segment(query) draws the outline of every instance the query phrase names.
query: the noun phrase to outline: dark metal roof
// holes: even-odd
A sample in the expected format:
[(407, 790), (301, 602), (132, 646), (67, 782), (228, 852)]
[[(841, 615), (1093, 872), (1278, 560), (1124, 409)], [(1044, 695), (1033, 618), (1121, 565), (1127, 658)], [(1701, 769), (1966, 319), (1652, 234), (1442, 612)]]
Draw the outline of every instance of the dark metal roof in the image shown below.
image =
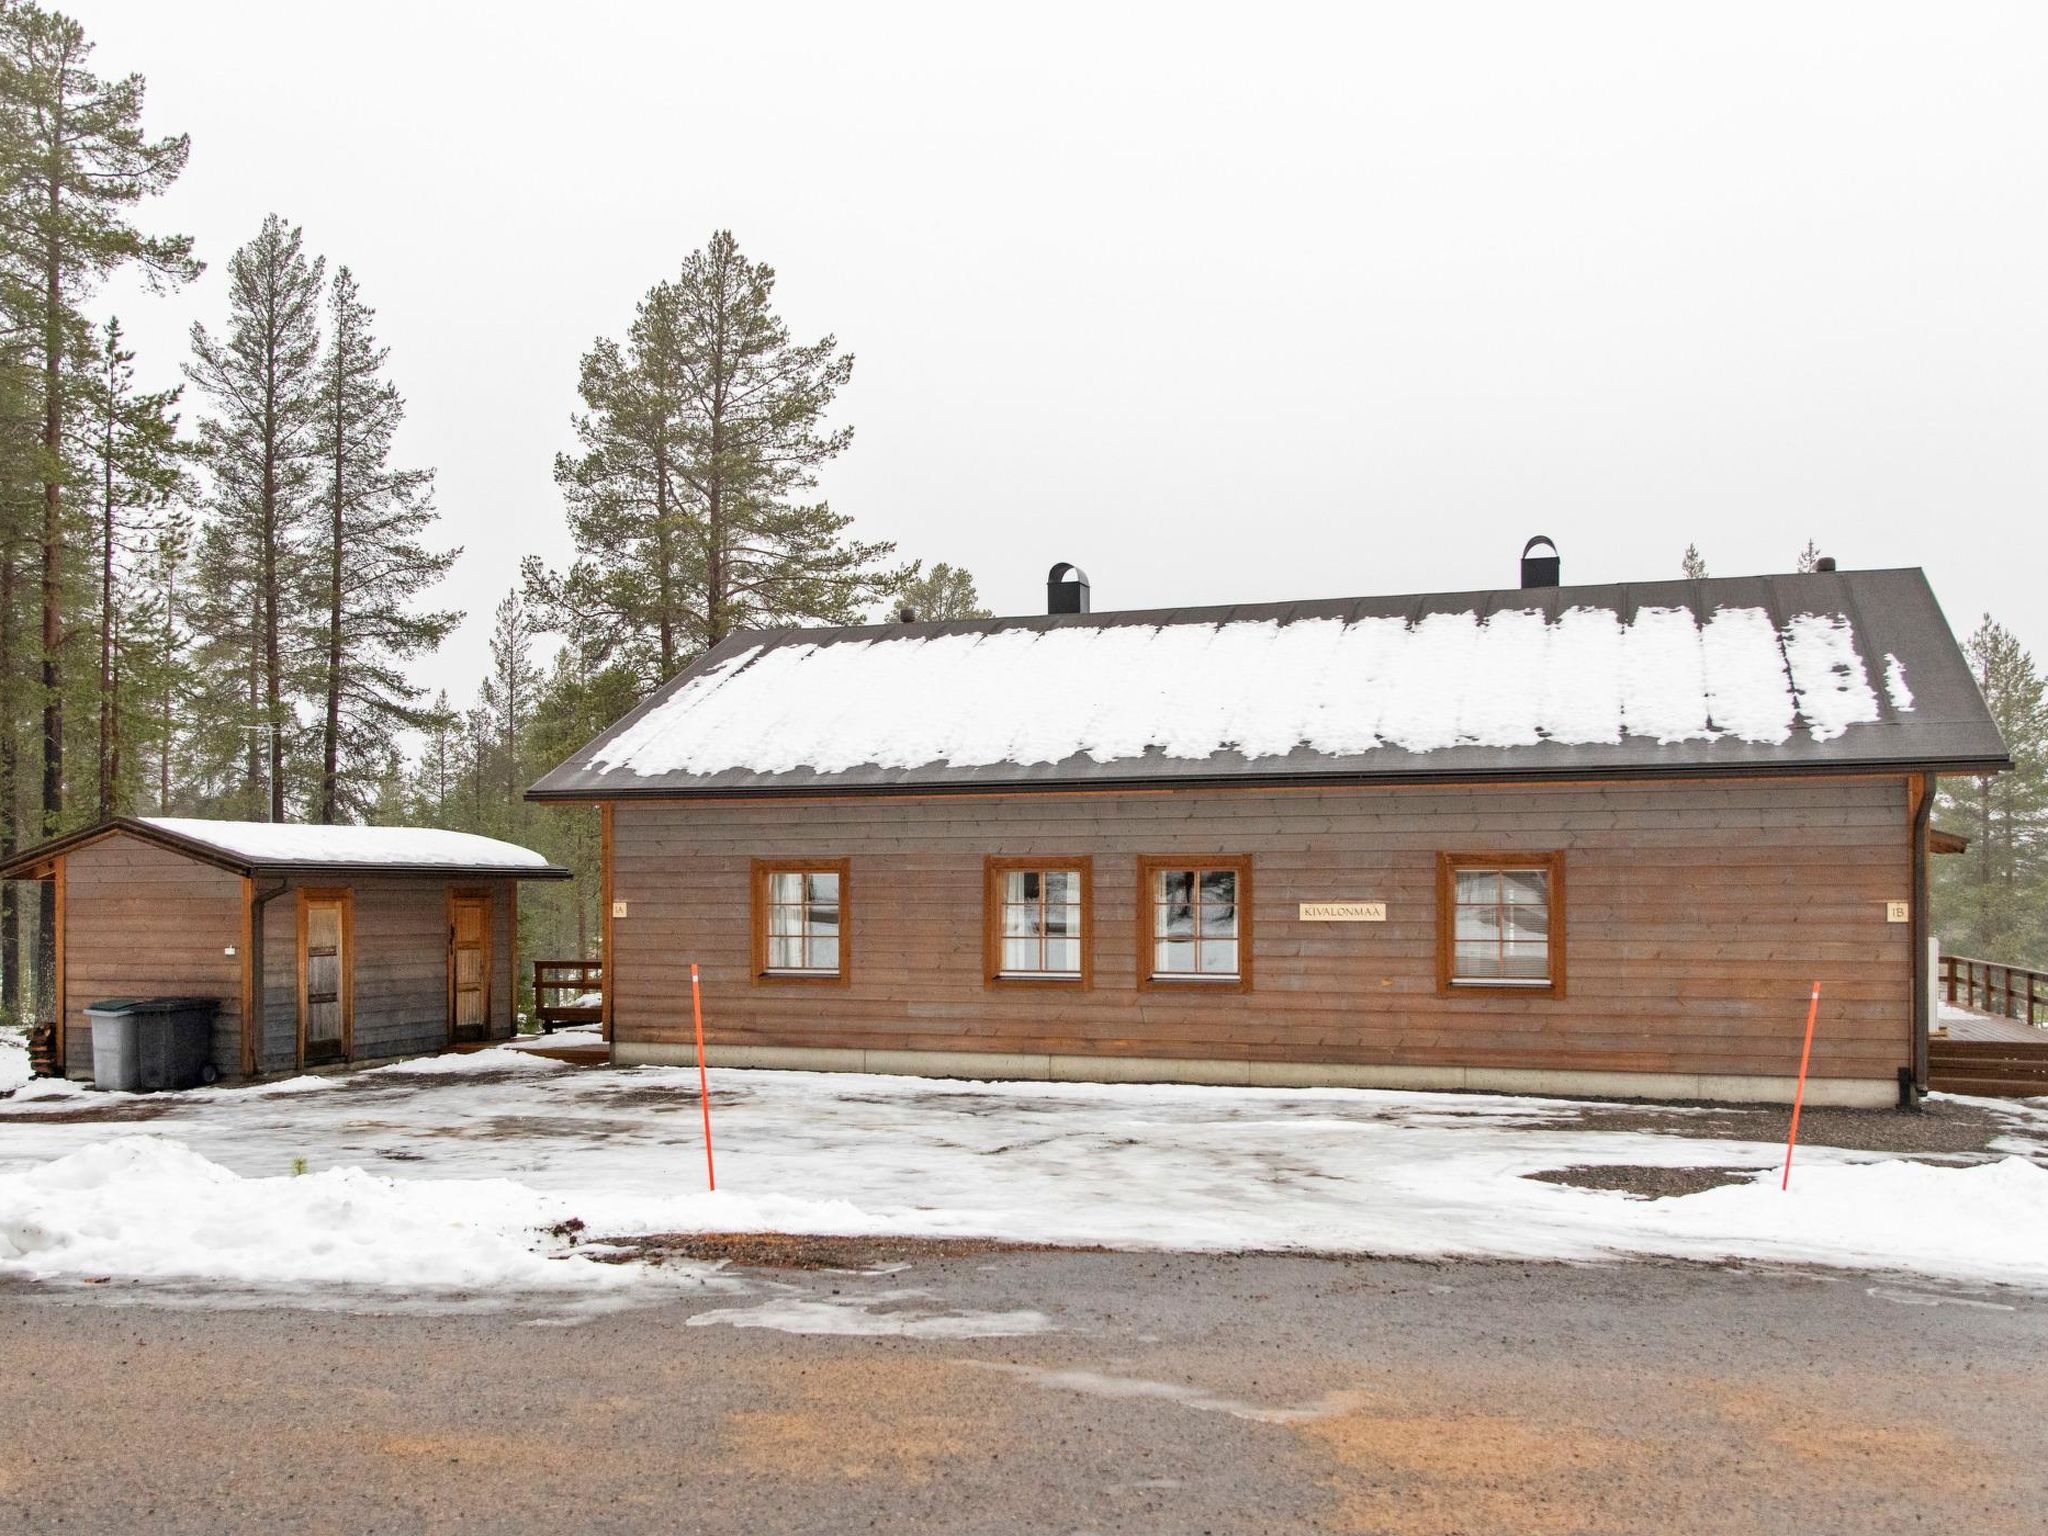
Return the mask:
[[(19, 878), (53, 858), (110, 835), (122, 833), (241, 876), (400, 877), (434, 879), (480, 879), (559, 880), (573, 878), (573, 871), (557, 866), (467, 862), (394, 861), (359, 858), (264, 857), (243, 855), (201, 836), (189, 835), (142, 818), (119, 817), (80, 829), (18, 852), (0, 866), (0, 878)], [(242, 824), (222, 823), (224, 829)]]
[[(1997, 772), (2010, 766), (2007, 752), (1929, 585), (1918, 568), (1454, 593), (745, 633), (729, 637), (532, 787), (529, 799), (555, 800), (833, 793), (871, 794), (1228, 784), (1445, 782), (1869, 771)], [(1204, 756), (1174, 756), (1158, 746), (1104, 761), (1079, 750), (1055, 762), (857, 764), (826, 771), (800, 766), (774, 771), (731, 765), (712, 772), (640, 771), (620, 762), (619, 743), (659, 710), (649, 729), (701, 741), (691, 685), (732, 669), (719, 688), (745, 688), (752, 670), (778, 650), (938, 638), (1077, 629), (1214, 627), (1254, 620), (1284, 626), (1307, 620), (1399, 619), (1412, 628), (1433, 615), (1488, 616), (1538, 610), (1552, 626), (1567, 612), (1589, 609), (1613, 615), (1626, 627), (1647, 610), (1683, 610), (1699, 625), (1728, 610), (1759, 610), (1781, 636), (1797, 620), (1817, 617), (1850, 636), (1875, 698), (1873, 714), (1833, 734), (1813, 731), (1802, 716), (1781, 742), (1726, 733), (1667, 741), (1625, 731), (1614, 741), (1537, 740), (1506, 746), (1463, 740), (1419, 750), (1384, 741), (1365, 750), (1333, 752), (1307, 746), (1251, 757), (1226, 744)], [(1886, 684), (1894, 660), (1909, 683), (1911, 704), (1902, 708)], [(938, 713), (970, 703), (934, 693), (918, 709)], [(973, 707), (1006, 708), (1000, 697)], [(1569, 689), (1569, 676), (1548, 683)]]

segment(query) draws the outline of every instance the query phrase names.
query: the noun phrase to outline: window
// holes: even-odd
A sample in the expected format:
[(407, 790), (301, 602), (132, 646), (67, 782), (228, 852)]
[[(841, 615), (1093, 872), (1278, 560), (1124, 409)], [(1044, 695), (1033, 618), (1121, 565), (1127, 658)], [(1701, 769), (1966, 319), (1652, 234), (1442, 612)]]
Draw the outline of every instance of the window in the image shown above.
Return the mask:
[(1547, 853), (1444, 854), (1439, 856), (1439, 990), (1504, 989), (1563, 994), (1565, 973), (1563, 854)]
[(1251, 869), (1249, 857), (1211, 857), (1191, 859), (1155, 856), (1139, 860), (1141, 954), (1138, 973), (1144, 986), (1191, 984), (1243, 988), (1249, 985), (1251, 966)]
[(1092, 865), (1088, 857), (991, 858), (986, 861), (986, 907), (985, 978), (990, 985), (1013, 983), (1089, 984), (1092, 971)]
[(851, 945), (849, 927), (850, 872), (848, 860), (754, 861), (754, 933), (755, 973), (758, 979), (841, 982), (848, 977)]

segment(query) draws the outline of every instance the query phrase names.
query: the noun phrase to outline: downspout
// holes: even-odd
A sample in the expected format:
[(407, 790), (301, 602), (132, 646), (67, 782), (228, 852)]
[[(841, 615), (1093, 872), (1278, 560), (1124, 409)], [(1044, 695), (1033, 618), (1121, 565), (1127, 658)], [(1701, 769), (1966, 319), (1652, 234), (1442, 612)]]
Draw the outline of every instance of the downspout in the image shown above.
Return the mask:
[(1912, 953), (1912, 1026), (1910, 1080), (1902, 1073), (1900, 1107), (1917, 1109), (1920, 1097), (1927, 1093), (1932, 982), (1929, 953), (1931, 928), (1930, 901), (1929, 833), (1937, 783), (1933, 774), (1921, 774), (1918, 780), (1918, 800), (1912, 823), (1912, 889), (1910, 930)]
[(245, 1042), (243, 1055), (245, 1072), (253, 1077), (264, 1071), (264, 1037), (267, 1020), (267, 994), (264, 909), (269, 902), (289, 889), (289, 882), (282, 880), (268, 890), (258, 890), (250, 882), (247, 953), (248, 1001), (244, 1011)]

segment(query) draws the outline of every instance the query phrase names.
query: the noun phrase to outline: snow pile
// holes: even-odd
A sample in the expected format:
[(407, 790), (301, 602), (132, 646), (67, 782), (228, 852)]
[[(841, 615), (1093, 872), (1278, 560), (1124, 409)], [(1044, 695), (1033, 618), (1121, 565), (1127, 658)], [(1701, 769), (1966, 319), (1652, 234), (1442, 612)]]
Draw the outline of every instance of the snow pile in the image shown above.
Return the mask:
[(2039, 1287), (2048, 1286), (2048, 1170), (2015, 1156), (1970, 1167), (1944, 1167), (1903, 1161), (1795, 1168), (1789, 1191), (1775, 1174), (1677, 1199), (1638, 1203), (1637, 1223), (1661, 1251), (1679, 1251), (1696, 1242), (1705, 1254), (1737, 1253), (1753, 1257), (1855, 1268), (1908, 1269)]
[(547, 868), (547, 859), (530, 849), (479, 835), (438, 829), (229, 821), (195, 818), (141, 817), (142, 824), (194, 841), (251, 864), (414, 866), (433, 868), (535, 870)]
[[(1721, 607), (1703, 621), (1686, 608), (1643, 608), (1628, 623), (1613, 609), (1576, 606), (1551, 619), (1536, 609), (1381, 617), (1061, 626), (754, 646), (696, 677), (591, 753), (581, 767), (649, 775), (760, 772), (1056, 763), (1080, 754), (1102, 763), (1156, 753), (1197, 762), (1227, 750), (1257, 761), (1306, 749), (1344, 758), (1385, 748), (1424, 753), (1456, 746), (1525, 747), (1547, 740), (1576, 745), (1718, 740), (1781, 745), (1802, 727), (1818, 742), (1880, 718), (1878, 697), (1845, 618), (1799, 614), (1781, 628), (1759, 607)], [(1911, 708), (1901, 673), (1888, 679), (1895, 708)]]
[(26, 1040), (22, 1031), (12, 1028), (0, 1029), (0, 1094), (6, 1094), (20, 1088), (30, 1080)]
[(565, 1062), (535, 1054), (532, 1048), (505, 1043), (469, 1052), (446, 1052), (438, 1055), (406, 1059), (382, 1067), (367, 1069), (368, 1075), (435, 1076), (460, 1076), (506, 1072), (545, 1073), (568, 1070)]
[(212, 1280), (257, 1284), (336, 1284), (401, 1289), (613, 1287), (632, 1283), (634, 1271), (548, 1252), (559, 1248), (538, 1229), (561, 1219), (558, 1202), (503, 1180), (398, 1181), (343, 1167), (299, 1176), (243, 1178), (168, 1139), (134, 1136), (95, 1144), (24, 1173), (0, 1173), (0, 1270), (42, 1276)]

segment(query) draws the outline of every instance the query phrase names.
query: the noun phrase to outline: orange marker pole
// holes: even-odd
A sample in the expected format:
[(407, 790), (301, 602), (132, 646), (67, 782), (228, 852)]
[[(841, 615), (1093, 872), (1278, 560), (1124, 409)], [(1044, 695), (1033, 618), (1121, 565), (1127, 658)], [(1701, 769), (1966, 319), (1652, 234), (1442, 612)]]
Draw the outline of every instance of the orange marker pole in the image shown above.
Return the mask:
[(1813, 985), (1800, 1067), (1790, 1125), (1784, 1171), (1781, 1190), (1788, 1190), (1791, 1166), (1797, 1135), (1805, 1083), (1807, 1079), (1811, 1049), (1821, 988), (1817, 980)]
[(696, 1049), (700, 1078), (700, 1100), (703, 1115), (708, 1189), (715, 1191), (715, 1170), (713, 1162), (708, 1087), (708, 1076), (706, 1068), (699, 970), (697, 963), (691, 963), (692, 994)]

